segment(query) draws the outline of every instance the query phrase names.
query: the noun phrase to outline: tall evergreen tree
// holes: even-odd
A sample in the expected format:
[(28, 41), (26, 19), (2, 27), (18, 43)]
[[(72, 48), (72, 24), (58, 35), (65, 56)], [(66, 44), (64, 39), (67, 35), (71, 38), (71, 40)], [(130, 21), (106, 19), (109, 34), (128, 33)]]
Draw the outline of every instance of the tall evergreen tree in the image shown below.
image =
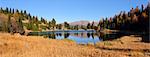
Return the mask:
[(91, 29), (94, 29), (94, 22), (93, 20), (91, 27)]
[(77, 30), (79, 29), (79, 25), (75, 25), (74, 29)]
[(16, 13), (19, 13), (19, 10), (17, 8)]
[(9, 11), (8, 7), (7, 6), (5, 11), (6, 11), (7, 14)]
[(62, 24), (58, 24), (58, 29), (62, 29)]
[(14, 15), (15, 10), (13, 8), (12, 12)]
[(41, 18), (41, 22), (45, 24), (46, 24), (46, 20), (42, 17)]
[(51, 29), (52, 25), (50, 21), (48, 23), (48, 29)]
[(13, 32), (13, 28), (11, 22), (11, 16), (9, 14), (7, 23), (8, 27), (8, 32), (11, 33)]
[(3, 12), (3, 8), (1, 6), (0, 11)]
[(26, 10), (24, 10), (24, 14), (27, 14)]
[(10, 13), (12, 13), (12, 9), (10, 7), (9, 12)]
[(28, 17), (27, 19), (30, 20), (31, 18), (31, 16), (29, 12)]
[(67, 22), (64, 22), (64, 27), (68, 29), (69, 29), (69, 25), (70, 26)]
[(89, 22), (87, 25), (87, 29), (91, 29), (91, 26)]
[(20, 17), (18, 20), (18, 23), (17, 23), (19, 27), (18, 29), (20, 30), (18, 31), (22, 36), (25, 32), (23, 26), (22, 19)]
[(23, 11), (21, 9), (20, 14), (23, 14)]
[(53, 31), (56, 25), (56, 22), (54, 18), (52, 19), (52, 23)]

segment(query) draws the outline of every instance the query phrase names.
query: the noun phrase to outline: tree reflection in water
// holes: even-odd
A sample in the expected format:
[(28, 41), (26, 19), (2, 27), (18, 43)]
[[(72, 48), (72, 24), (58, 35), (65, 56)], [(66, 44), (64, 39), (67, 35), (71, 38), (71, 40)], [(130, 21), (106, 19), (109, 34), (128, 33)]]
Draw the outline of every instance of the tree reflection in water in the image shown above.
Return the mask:
[(64, 38), (68, 38), (70, 34), (71, 33), (64, 33)]
[[(42, 33), (37, 33), (37, 32), (34, 32), (34, 34), (31, 34), (31, 35), (42, 35), (42, 36), (45, 36), (52, 39), (57, 39), (58, 38), (64, 39), (64, 38), (69, 38), (69, 39), (72, 39), (75, 38), (78, 39), (79, 41), (82, 40), (86, 42), (86, 41), (91, 41), (95, 43), (98, 41), (112, 40), (118, 38), (120, 35), (118, 32), (117, 34), (106, 34), (101, 32), (49, 32), (49, 33), (44, 33), (43, 31)], [(87, 40), (87, 38), (91, 40)], [(84, 37), (84, 40), (83, 40)], [(91, 38), (93, 38), (91, 39)], [(95, 42), (96, 41), (96, 42)]]
[(75, 36), (78, 36), (78, 33), (74, 33)]
[(81, 33), (81, 37), (83, 37), (83, 34), (85, 33)]
[(56, 36), (54, 32), (53, 32), (49, 34), (48, 37), (54, 39), (56, 39)]
[[(98, 38), (99, 36), (99, 40), (107, 41), (105, 40), (111, 40), (119, 38), (122, 36), (124, 36), (126, 35), (119, 32), (112, 33), (110, 34), (106, 34), (102, 32), (99, 32), (100, 33), (97, 33)], [(100, 38), (101, 38), (102, 39), (100, 39)]]
[(63, 36), (61, 35), (63, 34), (59, 33), (58, 32), (59, 36)]
[(94, 33), (91, 33), (92, 38), (94, 39)]
[(59, 36), (58, 32), (57, 34), (56, 32), (56, 36)]
[(90, 38), (90, 33), (87, 33), (87, 37)]

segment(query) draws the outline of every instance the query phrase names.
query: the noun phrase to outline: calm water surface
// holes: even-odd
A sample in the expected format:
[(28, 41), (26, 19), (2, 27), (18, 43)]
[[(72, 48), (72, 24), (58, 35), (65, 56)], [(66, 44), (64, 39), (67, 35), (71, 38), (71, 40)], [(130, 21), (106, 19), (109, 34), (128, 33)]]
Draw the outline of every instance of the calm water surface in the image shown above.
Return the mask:
[[(96, 44), (98, 42), (105, 40), (105, 37), (108, 37), (108, 35), (107, 36), (101, 33), (96, 33), (96, 31), (94, 30), (71, 30), (67, 31), (55, 31), (51, 32), (53, 31), (45, 32), (31, 32), (27, 35), (36, 35), (48, 37), (54, 39), (56, 39), (61, 40), (66, 38), (67, 39), (73, 40), (74, 41), (79, 44), (84, 44), (91, 43)], [(109, 36), (114, 37), (110, 35), (109, 35)]]

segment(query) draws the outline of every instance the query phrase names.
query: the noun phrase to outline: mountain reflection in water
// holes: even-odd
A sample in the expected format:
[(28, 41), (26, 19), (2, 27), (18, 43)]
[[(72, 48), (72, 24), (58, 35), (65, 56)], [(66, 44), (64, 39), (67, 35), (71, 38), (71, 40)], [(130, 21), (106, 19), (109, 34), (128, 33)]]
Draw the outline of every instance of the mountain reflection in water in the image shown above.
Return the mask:
[(116, 38), (116, 36), (119, 36), (115, 33), (111, 34), (106, 34), (99, 32), (93, 31), (95, 30), (87, 31), (89, 30), (85, 31), (87, 30), (81, 31), (74, 30), (70, 31), (55, 31), (51, 32), (53, 31), (49, 32), (31, 32), (27, 35), (33, 35), (31, 36), (36, 35), (37, 36), (38, 35), (46, 37), (53, 39), (59, 39), (57, 40), (66, 39), (64, 38), (72, 40), (79, 44), (84, 44), (93, 43), (94, 44), (98, 42), (106, 40), (110, 40)]

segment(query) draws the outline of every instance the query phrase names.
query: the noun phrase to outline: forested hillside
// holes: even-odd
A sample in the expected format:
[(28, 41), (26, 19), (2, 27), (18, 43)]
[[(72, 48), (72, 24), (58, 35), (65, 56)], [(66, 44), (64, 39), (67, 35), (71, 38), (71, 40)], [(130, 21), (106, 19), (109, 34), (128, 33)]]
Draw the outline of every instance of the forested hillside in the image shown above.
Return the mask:
[(31, 13), (27, 13), (25, 9), (24, 11), (22, 10), (19, 11), (18, 9), (4, 8), (6, 9), (2, 8), (0, 10), (0, 31), (6, 32), (19, 33), (24, 33), (25, 31), (26, 30), (37, 31), (49, 29), (53, 29), (56, 24), (56, 23), (55, 19), (51, 19), (53, 20), (48, 22), (43, 18), (41, 16), (41, 20), (38, 20), (40, 19), (36, 16), (33, 16), (29, 14)]
[(115, 15), (114, 17), (110, 17), (109, 19), (107, 18), (100, 20), (99, 24), (97, 25), (101, 28), (105, 28), (109, 29), (122, 30), (129, 31), (133, 31), (144, 32), (142, 31), (147, 32), (149, 31), (149, 20), (150, 20), (149, 16), (150, 4), (149, 5), (145, 7), (142, 5), (141, 4), (141, 9), (137, 6), (136, 8), (132, 8), (129, 12), (121, 11), (120, 14)]

